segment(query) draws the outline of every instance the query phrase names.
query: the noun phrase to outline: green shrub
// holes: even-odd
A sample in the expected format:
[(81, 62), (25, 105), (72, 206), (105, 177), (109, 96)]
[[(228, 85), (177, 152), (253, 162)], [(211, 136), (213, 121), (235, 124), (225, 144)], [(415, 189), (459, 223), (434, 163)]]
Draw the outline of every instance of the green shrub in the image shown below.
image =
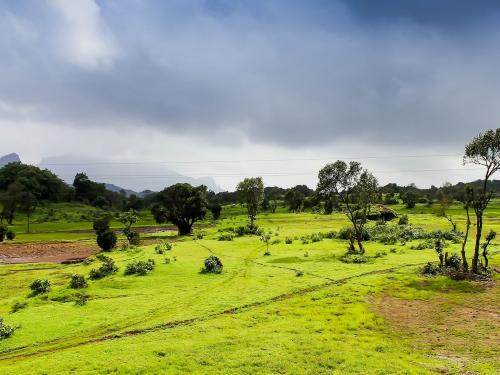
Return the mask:
[(84, 293), (77, 293), (75, 296), (75, 305), (80, 306), (84, 306), (87, 302), (90, 296)]
[(14, 328), (4, 323), (3, 318), (0, 318), (0, 340), (3, 340), (9, 338), (14, 332)]
[(80, 289), (88, 287), (88, 285), (86, 281), (84, 275), (74, 274), (71, 277), (70, 284), (69, 282), (69, 287), (73, 289)]
[(15, 232), (11, 231), (13, 230), (9, 230), (6, 232), (6, 236), (7, 240), (13, 241), (14, 240), (16, 236)]
[(366, 263), (369, 261), (368, 260), (365, 256), (357, 254), (351, 254), (350, 253), (343, 255), (340, 259), (342, 262), (347, 263), (352, 263), (357, 264)]
[(117, 272), (118, 271), (118, 267), (117, 267), (112, 259), (108, 257), (101, 254), (99, 254), (96, 258), (100, 261), (102, 262), (100, 268), (96, 269), (92, 269), (89, 274), (89, 279), (94, 280), (100, 279)]
[(275, 245), (281, 243), (281, 240), (279, 239), (275, 239), (271, 241), (271, 245)]
[(293, 238), (288, 237), (285, 239), (285, 243), (288, 244), (292, 244), (293, 242)]
[(43, 294), (49, 292), (51, 288), (51, 282), (45, 279), (36, 279), (30, 284), (30, 288), (31, 290), (33, 295)]
[(155, 252), (158, 254), (162, 254), (166, 251), (171, 251), (172, 249), (172, 244), (171, 244), (167, 242), (163, 242), (155, 246)]
[(232, 234), (228, 233), (224, 234), (219, 235), (218, 240), (219, 241), (233, 241), (234, 237)]
[(109, 251), (116, 247), (117, 240), (117, 236), (116, 235), (113, 231), (109, 230), (103, 232), (99, 232), (97, 235), (97, 243), (100, 248), (104, 251)]
[(204, 262), (204, 268), (202, 268), (201, 273), (222, 273), (223, 269), (223, 265), (219, 258), (213, 255), (210, 255)]
[(421, 270), (420, 269), (421, 274), (426, 275), (436, 275), (440, 273), (440, 268), (436, 265), (431, 262), (428, 262), (427, 264), (423, 266)]
[(409, 224), (409, 220), (408, 215), (403, 215), (399, 218), (398, 223), (398, 225), (407, 225)]
[(149, 259), (146, 261), (137, 261), (127, 264), (124, 274), (127, 275), (131, 275), (135, 274), (141, 276), (143, 276), (152, 271), (155, 267), (155, 263), (153, 259)]
[(299, 270), (296, 271), (296, 276), (298, 277), (302, 277), (304, 275), (303, 271)]
[(127, 238), (129, 242), (130, 245), (135, 246), (139, 246), (140, 244), (140, 236), (139, 232), (134, 231), (127, 233)]
[(445, 259), (445, 267), (450, 268), (451, 268), (458, 271), (459, 270), (462, 268), (462, 261), (461, 257), (456, 254), (453, 254), (452, 256)]

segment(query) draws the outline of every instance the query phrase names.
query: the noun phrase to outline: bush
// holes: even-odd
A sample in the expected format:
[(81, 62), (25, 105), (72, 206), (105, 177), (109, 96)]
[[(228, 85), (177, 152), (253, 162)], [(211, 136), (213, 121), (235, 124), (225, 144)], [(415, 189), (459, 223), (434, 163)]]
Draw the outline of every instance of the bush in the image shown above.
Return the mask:
[(409, 220), (408, 215), (403, 215), (399, 218), (398, 225), (407, 225), (409, 224)]
[(288, 237), (285, 239), (285, 243), (288, 244), (292, 244), (293, 242), (293, 238)]
[(51, 288), (51, 284), (48, 280), (42, 279), (35, 279), (30, 285), (30, 289), (32, 290), (32, 294), (35, 295), (47, 293), (49, 292)]
[(117, 272), (118, 271), (118, 267), (117, 267), (112, 259), (108, 257), (101, 254), (99, 254), (96, 258), (102, 262), (101, 267), (98, 269), (92, 269), (89, 274), (89, 279), (94, 280), (100, 279)]
[(223, 269), (223, 265), (221, 261), (220, 261), (218, 257), (212, 255), (207, 258), (204, 262), (204, 268), (202, 268), (201, 272), (204, 273), (222, 273)]
[(428, 262), (427, 264), (423, 266), (420, 272), (424, 275), (436, 275), (440, 273), (440, 271), (439, 267), (431, 262)]
[(8, 227), (6, 225), (2, 224), (0, 224), (0, 242), (3, 242), (8, 231)]
[(219, 235), (218, 240), (219, 241), (233, 241), (234, 237), (232, 234), (228, 233), (224, 234)]
[(357, 264), (366, 263), (369, 261), (368, 260), (365, 256), (361, 255), (353, 254), (348, 253), (341, 257), (340, 260), (345, 263), (352, 263)]
[(446, 258), (445, 263), (445, 267), (450, 268), (451, 268), (458, 271), (459, 270), (462, 268), (462, 261), (461, 257), (456, 254), (454, 254), (450, 257)]
[(103, 251), (109, 251), (115, 248), (117, 242), (117, 238), (116, 234), (112, 231), (108, 230), (103, 232), (99, 232), (97, 235), (97, 243), (99, 246)]
[(171, 244), (167, 242), (163, 242), (155, 246), (155, 252), (158, 254), (162, 254), (166, 251), (168, 251), (172, 250), (172, 244)]
[(6, 236), (7, 240), (11, 240), (10, 241), (14, 240), (16, 236), (15, 232), (11, 231), (13, 230), (9, 230), (6, 232)]
[(74, 274), (71, 277), (70, 284), (69, 282), (69, 287), (73, 289), (79, 289), (86, 288), (88, 285), (86, 281), (84, 275)]
[(0, 318), (0, 340), (6, 339), (10, 337), (14, 332), (14, 328), (4, 323), (3, 318)]
[(302, 277), (304, 275), (303, 271), (298, 270), (297, 272), (296, 270), (296, 276), (298, 277)]
[(130, 232), (127, 234), (127, 238), (128, 240), (130, 245), (135, 246), (141, 245), (140, 244), (140, 236), (139, 232), (138, 232), (132, 231), (134, 232)]
[[(351, 227), (345, 227), (340, 229), (340, 230), (337, 234), (337, 238), (340, 239), (345, 240), (349, 240), (354, 237), (355, 237), (355, 233), (353, 228)], [(363, 242), (364, 241), (370, 240), (370, 235), (366, 229), (363, 229), (362, 238)]]
[(143, 276), (152, 271), (155, 267), (155, 263), (153, 259), (149, 259), (146, 261), (137, 261), (127, 264), (124, 274), (127, 275), (131, 275), (135, 274), (141, 276)]
[(75, 296), (75, 305), (80, 306), (81, 306), (85, 305), (88, 299), (89, 299), (89, 295), (88, 295), (84, 293), (77, 293)]
[(194, 239), (200, 240), (204, 238), (205, 233), (203, 231), (199, 230), (198, 230), (194, 232)]
[(271, 245), (275, 245), (281, 243), (281, 240), (279, 239), (275, 239), (271, 241)]

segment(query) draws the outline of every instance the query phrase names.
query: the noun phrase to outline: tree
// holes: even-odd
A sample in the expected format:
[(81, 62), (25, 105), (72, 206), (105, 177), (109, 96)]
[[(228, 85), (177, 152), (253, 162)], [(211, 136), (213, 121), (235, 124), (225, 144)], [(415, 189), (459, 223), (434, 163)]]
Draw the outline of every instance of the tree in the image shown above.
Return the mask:
[(137, 244), (139, 241), (139, 235), (137, 232), (133, 232), (131, 228), (133, 224), (137, 223), (138, 219), (137, 212), (131, 208), (129, 211), (120, 214), (117, 220), (124, 224), (123, 234), (126, 236), (130, 244)]
[(488, 247), (491, 241), (496, 238), (496, 232), (492, 230), (490, 230), (485, 239), (486, 240), (482, 246), (483, 250), (483, 252), (482, 254), (485, 262), (483, 266), (484, 270), (487, 270), (488, 268), (489, 263), (488, 258)]
[(257, 177), (255, 178), (246, 178), (238, 184), (237, 189), (238, 195), (241, 203), (246, 204), (248, 215), (249, 221), (250, 221), (249, 225), (250, 229), (254, 229), (254, 223), (258, 212), (264, 198), (264, 186), (263, 181), (261, 177)]
[(166, 188), (157, 195), (157, 202), (151, 210), (155, 219), (159, 223), (164, 223), (169, 221), (176, 225), (180, 235), (186, 235), (191, 233), (192, 227), (195, 222), (204, 218), (207, 210), (206, 193), (206, 186), (194, 187), (187, 183), (179, 183)]
[(468, 264), (466, 254), (466, 246), (468, 239), (471, 224), (470, 213), (470, 209), (474, 203), (474, 190), (471, 186), (466, 186), (463, 200), (464, 208), (466, 212), (466, 229), (463, 240), (462, 245), (461, 253), (462, 257), (462, 263), (464, 272), (468, 272)]
[(362, 168), (360, 162), (352, 162), (348, 163), (339, 160), (334, 163), (326, 165), (319, 173), (319, 181), (317, 189), (318, 193), (326, 197), (337, 196), (340, 200), (343, 206), (342, 208), (353, 226), (360, 253), (364, 254), (363, 239), (363, 232), (371, 206), (375, 201), (377, 197), (378, 183), (375, 177), (365, 169)]
[(110, 229), (110, 224), (111, 218), (109, 215), (105, 215), (96, 219), (93, 224), (93, 229), (95, 230), (97, 237), (96, 241), (99, 247), (104, 251), (109, 251), (113, 249), (116, 245), (117, 241), (117, 237), (115, 233)]
[(26, 191), (21, 194), (20, 203), (20, 210), (24, 213), (26, 214), (27, 220), (27, 233), (30, 233), (30, 220), (31, 216), (35, 211), (37, 207), (38, 203), (36, 196), (32, 193), (28, 191)]
[(213, 220), (217, 220), (221, 217), (220, 216), (222, 210), (222, 206), (218, 203), (212, 203), (210, 206), (210, 210), (212, 214)]
[(304, 204), (305, 196), (304, 192), (301, 190), (299, 186), (296, 186), (296, 187), (289, 189), (285, 195), (284, 199), (286, 204), (291, 212), (299, 212), (301, 211)]
[(483, 184), (476, 196), (473, 204), (476, 217), (476, 237), (474, 251), (474, 255), (472, 263), (472, 273), (478, 273), (478, 267), (483, 225), (483, 215), (491, 199), (492, 195), (491, 191), (488, 191), (488, 184), (489, 180), (500, 168), (500, 127), (495, 130), (489, 130), (476, 136), (470, 143), (466, 145), (463, 161), (463, 164), (473, 164), (480, 165), (486, 168)]

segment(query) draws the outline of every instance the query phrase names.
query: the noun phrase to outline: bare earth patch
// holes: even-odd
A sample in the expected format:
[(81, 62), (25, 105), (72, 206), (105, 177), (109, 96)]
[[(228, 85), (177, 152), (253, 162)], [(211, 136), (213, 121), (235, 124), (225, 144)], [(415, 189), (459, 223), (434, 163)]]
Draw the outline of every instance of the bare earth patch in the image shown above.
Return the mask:
[(372, 300), (372, 307), (375, 313), (384, 317), (387, 323), (397, 331), (402, 337), (411, 339), (419, 349), (430, 351), (435, 357), (456, 365), (466, 371), (470, 363), (479, 357), (490, 358), (495, 366), (500, 366), (497, 359), (500, 354), (500, 283), (497, 279), (481, 293), (441, 293), (436, 297), (426, 300), (408, 300), (387, 296)]
[(56, 242), (50, 243), (46, 242), (40, 243), (4, 244), (0, 245), (0, 263), (21, 263), (42, 262), (59, 263), (69, 261), (75, 261), (80, 260), (95, 254), (100, 250), (94, 241), (78, 241), (76, 242)]

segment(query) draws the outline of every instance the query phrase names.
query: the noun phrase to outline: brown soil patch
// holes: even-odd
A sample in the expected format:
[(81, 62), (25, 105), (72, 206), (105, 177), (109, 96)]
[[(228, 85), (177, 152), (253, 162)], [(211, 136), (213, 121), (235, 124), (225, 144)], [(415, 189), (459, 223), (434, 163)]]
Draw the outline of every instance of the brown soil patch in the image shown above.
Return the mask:
[(466, 367), (469, 360), (479, 353), (494, 357), (499, 354), (500, 346), (500, 283), (498, 280), (480, 293), (459, 293), (450, 295), (445, 293), (428, 300), (406, 300), (391, 296), (387, 296), (371, 301), (373, 310), (379, 315), (383, 316), (387, 323), (397, 331), (399, 336), (411, 339), (414, 344), (422, 349), (433, 352), (435, 356), (446, 360), (462, 367)]

